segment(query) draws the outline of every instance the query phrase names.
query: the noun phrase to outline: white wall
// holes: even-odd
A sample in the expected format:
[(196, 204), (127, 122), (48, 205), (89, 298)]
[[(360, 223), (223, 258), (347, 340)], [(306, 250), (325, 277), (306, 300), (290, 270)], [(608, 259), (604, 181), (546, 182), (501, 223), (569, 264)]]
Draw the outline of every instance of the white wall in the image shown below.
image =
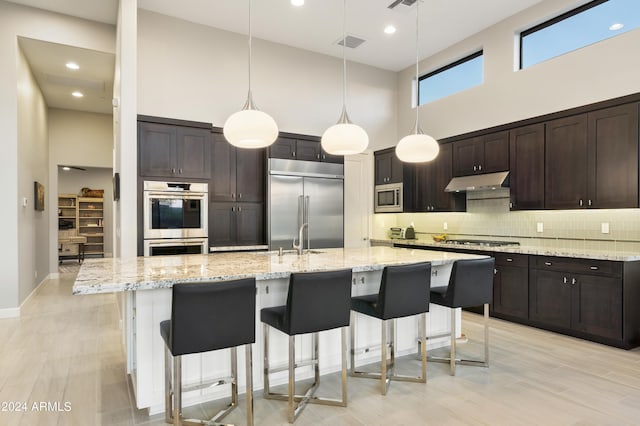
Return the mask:
[[(20, 259), (17, 291), (18, 301), (23, 301), (48, 274), (49, 235), (48, 230), (49, 223), (48, 212), (55, 210), (55, 206), (50, 205), (45, 201), (45, 211), (34, 210), (34, 181), (41, 183), (47, 193), (51, 190), (48, 177), (47, 110), (45, 101), (22, 51), (18, 48), (17, 57), (17, 81), (18, 157), (21, 161), (18, 171), (18, 193), (27, 200), (27, 205), (22, 204), (18, 213), (18, 254)], [(6, 205), (9, 209), (11, 204)]]
[[(207, 122), (222, 127), (227, 118), (242, 107), (247, 95), (247, 36), (196, 24), (143, 10), (138, 10), (138, 113), (143, 114)], [(261, 40), (254, 39), (252, 64), (253, 70), (252, 82), (254, 99), (259, 108), (273, 116), (281, 131), (319, 135), (336, 122), (341, 111), (342, 95), (342, 65), (339, 59)], [(348, 63), (348, 111), (352, 120), (366, 129), (370, 137), (372, 150), (386, 145), (396, 137), (396, 73), (358, 64)]]
[[(640, 28), (533, 66), (521, 71), (515, 71), (517, 34), (521, 31), (553, 17), (572, 8), (577, 4), (576, 0), (546, 0), (421, 62), (420, 67), (421, 74), (431, 71), (480, 49), (484, 49), (484, 84), (420, 107), (421, 125), (426, 132), (439, 139), (625, 95), (640, 92), (640, 80), (638, 73), (640, 58), (637, 51), (640, 44)], [(398, 137), (404, 136), (414, 123), (415, 111), (412, 107), (412, 79), (415, 67), (410, 67), (398, 74), (398, 108), (399, 114)]]
[[(58, 176), (58, 194), (81, 194), (82, 188), (99, 189), (104, 189), (103, 205), (104, 207), (104, 246), (105, 257), (111, 257), (113, 252), (112, 236), (114, 223), (113, 222), (113, 187), (112, 182), (113, 170), (110, 168), (100, 168), (90, 167), (85, 171), (81, 171), (72, 169), (68, 171), (59, 171)], [(57, 240), (57, 230), (55, 225), (51, 227), (56, 230), (56, 242)]]
[[(23, 291), (18, 291), (19, 284), (19, 271), (28, 269), (34, 261), (30, 254), (20, 255), (18, 242), (22, 237), (19, 232), (20, 201), (22, 197), (32, 197), (32, 189), (19, 184), (19, 173), (30, 160), (19, 154), (18, 119), (18, 91), (17, 87), (19, 56), (17, 37), (21, 36), (113, 53), (115, 48), (115, 32), (113, 26), (84, 20), (0, 1), (0, 55), (3, 65), (0, 69), (0, 127), (3, 133), (3, 153), (4, 163), (0, 171), (0, 180), (3, 184), (3, 191), (6, 201), (4, 208), (0, 210), (0, 222), (4, 225), (2, 254), (0, 258), (0, 268), (3, 274), (0, 283), (0, 309), (16, 309), (26, 296)], [(57, 195), (48, 190), (45, 204), (51, 206)], [(48, 176), (51, 180), (51, 170)]]

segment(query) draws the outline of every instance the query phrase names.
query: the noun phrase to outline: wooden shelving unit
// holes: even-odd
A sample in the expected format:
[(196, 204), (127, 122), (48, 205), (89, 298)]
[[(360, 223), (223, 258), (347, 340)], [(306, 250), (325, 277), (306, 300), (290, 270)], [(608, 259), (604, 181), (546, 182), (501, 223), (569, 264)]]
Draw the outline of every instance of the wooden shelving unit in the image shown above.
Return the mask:
[(85, 256), (104, 256), (104, 209), (103, 198), (77, 197), (77, 217), (78, 235), (86, 237), (87, 241), (85, 244)]
[[(67, 240), (78, 235), (77, 222), (78, 224), (77, 209), (77, 195), (71, 194), (59, 194), (58, 199), (58, 237), (59, 241)], [(78, 256), (79, 244), (70, 244), (58, 243), (58, 250), (59, 258), (70, 256)]]

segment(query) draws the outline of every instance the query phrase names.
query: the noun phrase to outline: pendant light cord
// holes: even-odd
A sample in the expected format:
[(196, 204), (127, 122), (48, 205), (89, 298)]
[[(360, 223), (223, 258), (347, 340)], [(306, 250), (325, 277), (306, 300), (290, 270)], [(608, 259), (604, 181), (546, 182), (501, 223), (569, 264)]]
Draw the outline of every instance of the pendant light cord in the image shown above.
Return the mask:
[(248, 48), (248, 65), (249, 63), (248, 72), (248, 80), (249, 94), (251, 94), (251, 80), (252, 58), (252, 15), (251, 11), (252, 7), (252, 0), (249, 0), (249, 25)]
[(343, 0), (343, 44), (342, 48), (343, 58), (343, 110), (347, 111), (346, 110), (346, 94), (347, 90), (346, 65), (346, 0)]
[(419, 120), (419, 58), (419, 6), (420, 0), (417, 0), (416, 3), (416, 117), (415, 132), (417, 135), (420, 131)]

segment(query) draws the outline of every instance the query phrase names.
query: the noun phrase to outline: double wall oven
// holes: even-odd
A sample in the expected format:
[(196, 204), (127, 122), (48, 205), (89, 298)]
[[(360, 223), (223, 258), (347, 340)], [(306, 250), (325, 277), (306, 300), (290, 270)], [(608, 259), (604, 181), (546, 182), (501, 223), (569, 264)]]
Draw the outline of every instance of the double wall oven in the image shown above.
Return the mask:
[(208, 252), (208, 184), (204, 183), (145, 181), (143, 189), (143, 206), (144, 256), (183, 254), (203, 254)]

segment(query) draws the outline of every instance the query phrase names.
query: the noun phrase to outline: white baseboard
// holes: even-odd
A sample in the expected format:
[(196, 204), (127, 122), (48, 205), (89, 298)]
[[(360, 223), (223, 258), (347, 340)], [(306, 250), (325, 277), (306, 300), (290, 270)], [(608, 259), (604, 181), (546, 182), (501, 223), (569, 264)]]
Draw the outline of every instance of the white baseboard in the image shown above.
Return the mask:
[(0, 309), (0, 319), (12, 318), (16, 318), (20, 316), (20, 308), (3, 308), (5, 309)]

